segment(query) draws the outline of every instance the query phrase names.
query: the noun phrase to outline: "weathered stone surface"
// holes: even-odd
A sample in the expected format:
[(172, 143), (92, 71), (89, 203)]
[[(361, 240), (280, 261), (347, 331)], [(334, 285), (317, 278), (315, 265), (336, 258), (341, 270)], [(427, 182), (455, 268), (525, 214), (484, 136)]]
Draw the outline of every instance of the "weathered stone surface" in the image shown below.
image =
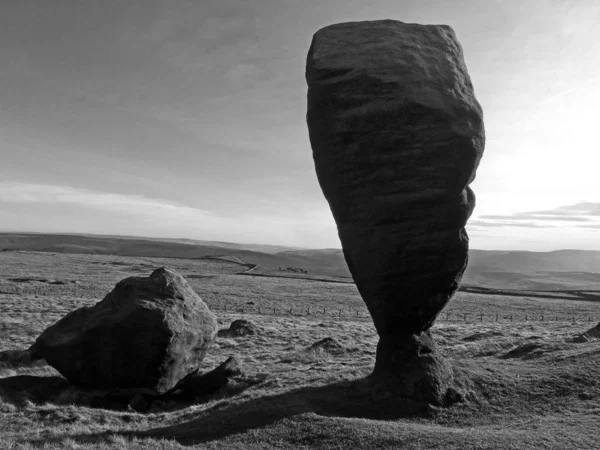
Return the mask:
[(377, 376), (391, 373), (395, 375), (400, 389), (407, 397), (420, 400), (425, 400), (435, 404), (449, 404), (455, 402), (454, 393), (454, 371), (450, 363), (441, 356), (429, 331), (408, 335), (403, 333), (399, 336), (387, 335), (381, 337), (377, 347), (376, 362), (373, 374)]
[[(420, 348), (413, 339), (429, 341), (429, 336), (422, 336), (433, 324), (438, 314), (457, 290), (468, 260), (468, 238), (464, 227), (475, 206), (475, 196), (468, 186), (474, 179), (485, 141), (481, 107), (476, 100), (463, 58), (462, 50), (451, 27), (410, 24), (388, 20), (368, 22), (343, 23), (327, 27), (315, 33), (307, 58), (308, 107), (307, 120), (318, 180), (334, 216), (347, 263), (381, 338), (377, 365), (401, 373), (400, 360), (407, 367), (422, 364), (405, 354), (397, 361), (385, 352), (402, 353), (401, 348)], [(429, 352), (424, 365), (431, 366), (436, 360)]]
[(42, 333), (30, 350), (34, 356), (43, 358), (73, 384), (94, 389), (112, 388), (119, 389), (132, 388), (151, 393), (162, 394), (174, 387), (179, 381), (198, 367), (217, 333), (218, 325), (214, 315), (181, 275), (171, 269), (161, 268), (156, 270), (148, 277), (130, 277), (120, 281), (104, 299), (91, 307), (82, 307), (70, 313)]

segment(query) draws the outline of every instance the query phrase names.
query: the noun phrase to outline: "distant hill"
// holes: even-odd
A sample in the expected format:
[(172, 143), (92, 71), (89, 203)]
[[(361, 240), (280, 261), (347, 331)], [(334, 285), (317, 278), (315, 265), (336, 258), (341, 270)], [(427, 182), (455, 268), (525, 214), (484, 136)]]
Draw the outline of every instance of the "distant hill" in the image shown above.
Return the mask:
[(463, 279), (463, 284), (467, 284), (495, 288), (555, 290), (566, 289), (600, 289), (600, 251), (568, 250), (560, 250), (548, 252), (508, 251), (493, 251), (471, 250), (469, 264)]
[(341, 250), (300, 250), (289, 247), (188, 240), (86, 235), (11, 233), (0, 233), (0, 250), (20, 250), (65, 253), (100, 254), (123, 256), (148, 257), (198, 258), (219, 256), (240, 258), (245, 261), (271, 269), (292, 267), (301, 268), (315, 274), (335, 276), (350, 276)]
[(535, 269), (541, 271), (571, 271), (600, 272), (600, 251), (568, 250), (561, 250), (546, 252), (508, 251), (494, 251), (472, 250), (470, 253), (470, 261), (473, 266), (480, 268), (505, 270), (507, 268), (511, 268), (516, 271), (523, 271)]
[[(218, 257), (234, 258), (269, 269), (293, 267), (303, 269), (312, 274), (346, 277), (350, 275), (341, 249), (300, 249), (288, 247), (179, 239), (138, 238), (117, 236), (17, 233), (0, 233), (0, 250), (22, 250), (64, 253), (107, 254), (122, 256), (191, 258)], [(565, 289), (600, 289), (600, 251), (564, 250), (545, 252), (471, 250), (469, 264), (462, 284), (499, 289), (558, 290)]]
[[(0, 251), (5, 242), (12, 243), (19, 241), (24, 243), (24, 245), (39, 245), (43, 246), (48, 244), (70, 242), (87, 242), (90, 240), (102, 241), (104, 243), (111, 241), (119, 241), (121, 246), (124, 241), (143, 241), (150, 245), (156, 245), (156, 243), (163, 243), (193, 245), (197, 246), (225, 248), (240, 250), (246, 250), (272, 254), (289, 250), (300, 250), (300, 247), (280, 246), (276, 245), (235, 243), (216, 241), (197, 240), (184, 238), (160, 238), (129, 236), (111, 235), (77, 234), (61, 234), (29, 233), (4, 233), (0, 232)], [(115, 248), (112, 243), (108, 247)]]

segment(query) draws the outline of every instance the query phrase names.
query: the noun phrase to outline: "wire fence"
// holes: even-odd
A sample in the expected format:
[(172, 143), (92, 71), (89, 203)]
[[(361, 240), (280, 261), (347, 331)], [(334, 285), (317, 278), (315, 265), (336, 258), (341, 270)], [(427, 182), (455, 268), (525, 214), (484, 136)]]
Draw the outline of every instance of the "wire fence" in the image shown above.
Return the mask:
[(339, 308), (315, 307), (282, 307), (260, 306), (244, 304), (244, 305), (225, 303), (214, 303), (206, 302), (210, 309), (214, 311), (219, 311), (235, 313), (252, 314), (280, 316), (315, 316), (345, 319), (372, 319), (368, 311), (350, 308), (344, 309)]
[(437, 320), (451, 322), (560, 322), (583, 323), (591, 323), (598, 322), (600, 318), (594, 315), (586, 313), (573, 314), (571, 313), (557, 313), (553, 312), (541, 313), (537, 312), (531, 313), (525, 313), (521, 312), (515, 313), (491, 313), (487, 314), (481, 313), (463, 313), (451, 312), (449, 313), (441, 313)]
[[(312, 317), (319, 317), (344, 320), (371, 320), (369, 313), (365, 309), (347, 308), (316, 307), (312, 306), (300, 307), (264, 306), (248, 304), (216, 303), (207, 303), (211, 310), (234, 313), (281, 316)], [(506, 323), (539, 322), (596, 323), (600, 321), (600, 317), (589, 313), (543, 312), (524, 313), (520, 311), (505, 313), (479, 313), (441, 312), (437, 319), (438, 322), (461, 322), (466, 323), (487, 322), (502, 322)]]

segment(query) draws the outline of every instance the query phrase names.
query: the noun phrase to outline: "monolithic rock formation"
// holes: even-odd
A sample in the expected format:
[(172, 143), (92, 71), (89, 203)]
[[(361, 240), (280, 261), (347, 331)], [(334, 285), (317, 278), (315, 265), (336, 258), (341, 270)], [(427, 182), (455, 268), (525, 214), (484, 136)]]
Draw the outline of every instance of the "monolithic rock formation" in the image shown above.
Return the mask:
[(344, 23), (327, 27), (315, 33), (307, 58), (308, 107), (307, 120), (318, 180), (335, 218), (345, 257), (356, 284), (372, 316), (380, 338), (375, 373), (391, 373), (400, 380), (408, 396), (444, 404), (452, 379), (452, 369), (438, 354), (428, 331), (439, 313), (457, 290), (468, 260), (468, 238), (464, 227), (475, 206), (475, 196), (469, 188), (483, 152), (485, 138), (481, 108), (476, 100), (460, 46), (452, 29), (447, 26), (428, 26), (384, 20), (368, 22)]
[(29, 351), (36, 357), (43, 358), (72, 383), (83, 387), (99, 389), (109, 388), (122, 389), (131, 388), (158, 395), (168, 391), (187, 375), (197, 369), (217, 333), (218, 325), (214, 315), (181, 275), (169, 269), (156, 269), (149, 277), (131, 277), (120, 281), (104, 299), (91, 307), (82, 307), (70, 313), (42, 333)]

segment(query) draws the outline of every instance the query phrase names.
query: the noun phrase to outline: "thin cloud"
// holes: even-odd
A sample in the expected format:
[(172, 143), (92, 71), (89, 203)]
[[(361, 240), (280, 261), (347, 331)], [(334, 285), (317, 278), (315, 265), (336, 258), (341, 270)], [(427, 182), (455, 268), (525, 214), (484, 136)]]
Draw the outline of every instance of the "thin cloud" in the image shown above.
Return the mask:
[(209, 212), (165, 200), (136, 195), (128, 195), (103, 192), (66, 186), (18, 183), (0, 183), (0, 202), (9, 203), (26, 203), (65, 204), (136, 215), (161, 215), (166, 214), (200, 218), (210, 216)]
[(515, 221), (557, 221), (580, 222), (589, 222), (593, 219), (589, 217), (573, 216), (554, 214), (532, 213), (516, 213), (512, 215), (483, 215), (479, 217), (483, 219)]
[(484, 228), (511, 227), (544, 228), (567, 227), (594, 229), (600, 229), (600, 203), (590, 202), (581, 202), (574, 204), (561, 206), (553, 209), (534, 211), (527, 211), (510, 214), (494, 214), (481, 215), (475, 220), (469, 222), (472, 226)]
[[(600, 217), (600, 203), (592, 202), (582, 202), (571, 205), (563, 206), (550, 211), (550, 213), (561, 215), (568, 215), (575, 214), (591, 216), (596, 216)], [(546, 211), (542, 212), (546, 214)]]
[(480, 228), (496, 228), (511, 227), (534, 228), (539, 228), (554, 227), (553, 225), (533, 223), (527, 222), (505, 222), (499, 221), (497, 222), (481, 220), (471, 220), (467, 223), (469, 227)]
[(572, 87), (559, 93), (549, 97), (545, 100), (535, 105), (535, 107), (544, 106), (550, 104), (556, 100), (564, 96), (577, 91), (589, 85), (600, 81), (600, 76), (593, 78), (582, 83)]
[(109, 193), (67, 186), (5, 182), (0, 184), (0, 208), (3, 212), (2, 229), (62, 232), (88, 232), (106, 234), (133, 234), (149, 236), (178, 237), (239, 242), (290, 245), (309, 247), (330, 247), (339, 245), (335, 223), (327, 206), (321, 206), (292, 214), (274, 215), (255, 213), (244, 215), (225, 216), (164, 199), (151, 198), (143, 196)]

